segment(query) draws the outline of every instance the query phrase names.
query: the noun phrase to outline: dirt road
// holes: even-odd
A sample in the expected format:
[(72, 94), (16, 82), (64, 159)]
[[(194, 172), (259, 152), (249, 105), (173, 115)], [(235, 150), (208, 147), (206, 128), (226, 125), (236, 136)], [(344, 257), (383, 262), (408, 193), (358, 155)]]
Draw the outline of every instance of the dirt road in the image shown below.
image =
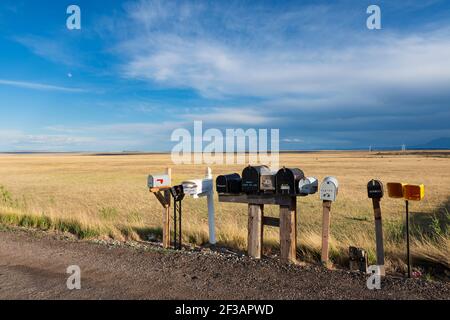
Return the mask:
[[(317, 266), (282, 266), (272, 259), (256, 261), (238, 255), (209, 252), (175, 252), (163, 250), (154, 245), (108, 245), (76, 240), (60, 235), (18, 230), (10, 231), (2, 230), (0, 234), (0, 299), (7, 299), (450, 299), (450, 285), (446, 283), (428, 282), (420, 280), (410, 280), (387, 277), (382, 284), (382, 290), (372, 291), (367, 289), (365, 276), (344, 271), (327, 271)], [(81, 290), (68, 290), (66, 286), (67, 275), (66, 268), (70, 265), (78, 265), (81, 269)]]

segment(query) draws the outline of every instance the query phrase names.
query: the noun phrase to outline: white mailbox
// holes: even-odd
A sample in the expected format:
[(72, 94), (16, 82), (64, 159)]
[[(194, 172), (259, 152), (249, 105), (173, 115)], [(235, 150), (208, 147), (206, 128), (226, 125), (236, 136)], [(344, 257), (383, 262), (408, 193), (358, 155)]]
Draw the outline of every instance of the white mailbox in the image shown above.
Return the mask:
[(339, 186), (337, 179), (334, 177), (326, 177), (323, 181), (320, 187), (320, 199), (326, 201), (336, 201), (336, 198), (338, 194), (338, 190)]
[(147, 184), (149, 188), (157, 188), (170, 187), (171, 185), (171, 180), (169, 175), (165, 174), (163, 175), (149, 175), (148, 177)]
[(193, 197), (194, 198), (198, 198), (203, 196), (207, 196), (208, 193), (212, 193), (213, 191), (213, 183), (212, 179), (195, 179), (197, 180), (193, 180), (185, 181), (182, 183), (184, 192), (185, 194)]
[(184, 193), (196, 199), (207, 196), (208, 215), (209, 231), (209, 241), (212, 245), (216, 244), (215, 231), (215, 224), (214, 201), (214, 197), (213, 180), (211, 168), (207, 168), (206, 177), (202, 179), (195, 179), (182, 182)]
[(305, 196), (314, 194), (318, 192), (318, 179), (314, 177), (308, 177), (301, 179), (299, 182), (299, 188), (298, 188), (300, 196)]

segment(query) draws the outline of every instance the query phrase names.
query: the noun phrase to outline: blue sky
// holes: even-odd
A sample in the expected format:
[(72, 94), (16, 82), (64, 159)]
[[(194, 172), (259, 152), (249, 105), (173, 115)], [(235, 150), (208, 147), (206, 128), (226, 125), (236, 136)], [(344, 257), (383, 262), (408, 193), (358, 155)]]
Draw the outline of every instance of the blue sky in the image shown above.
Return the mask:
[[(176, 128), (192, 129), (194, 120), (204, 120), (204, 128), (280, 128), (280, 149), (347, 148), (377, 146), (416, 145), (439, 137), (450, 137), (450, 2), (445, 0), (399, 1), (204, 1), (109, 1), (1, 0), (0, 13), (0, 151), (37, 150), (62, 151), (120, 151), (124, 150), (165, 151), (171, 149), (170, 134)], [(81, 7), (82, 30), (66, 29), (66, 9), (71, 3)], [(382, 30), (366, 29), (367, 7), (372, 4), (380, 5), (382, 12)]]

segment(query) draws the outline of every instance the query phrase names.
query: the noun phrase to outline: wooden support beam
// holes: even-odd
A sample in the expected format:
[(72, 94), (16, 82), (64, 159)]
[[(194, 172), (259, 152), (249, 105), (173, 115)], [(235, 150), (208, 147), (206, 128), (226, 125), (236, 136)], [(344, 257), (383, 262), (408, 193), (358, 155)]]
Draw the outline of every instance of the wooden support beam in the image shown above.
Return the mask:
[(297, 204), (296, 197), (291, 197), (289, 206), (284, 205), (280, 206), (280, 258), (282, 263), (295, 263), (296, 261), (297, 228), (296, 218), (297, 210)]
[(377, 267), (378, 265), (380, 269), (380, 274), (381, 276), (385, 276), (384, 248), (383, 241), (382, 221), (380, 201), (380, 200), (381, 199), (373, 198), (373, 204), (375, 224), (376, 242), (377, 263)]
[(262, 255), (263, 229), (263, 217), (264, 205), (254, 204), (249, 204), (248, 207), (248, 255), (253, 258), (260, 259)]
[[(164, 201), (167, 205), (163, 207), (163, 226), (162, 230), (163, 236), (163, 247), (165, 248), (169, 248), (171, 243), (170, 238), (170, 214), (171, 198), (170, 191), (168, 190), (164, 190)], [(166, 174), (169, 175), (170, 180), (171, 178), (171, 169), (167, 167), (166, 172)]]
[(250, 204), (269, 205), (282, 205), (289, 206), (291, 202), (291, 197), (286, 195), (264, 194), (253, 194), (255, 195), (250, 194), (228, 195), (219, 194), (219, 202), (240, 203)]
[(157, 192), (152, 192), (155, 196), (162, 206), (164, 208), (166, 208), (168, 206), (168, 202), (167, 204), (166, 199), (164, 195), (159, 191)]
[(280, 220), (279, 218), (271, 217), (264, 216), (263, 219), (263, 225), (275, 227), (280, 227)]
[(332, 201), (323, 200), (323, 216), (322, 237), (322, 244), (321, 261), (324, 266), (329, 267), (330, 267), (329, 258), (329, 246), (330, 224), (330, 214)]

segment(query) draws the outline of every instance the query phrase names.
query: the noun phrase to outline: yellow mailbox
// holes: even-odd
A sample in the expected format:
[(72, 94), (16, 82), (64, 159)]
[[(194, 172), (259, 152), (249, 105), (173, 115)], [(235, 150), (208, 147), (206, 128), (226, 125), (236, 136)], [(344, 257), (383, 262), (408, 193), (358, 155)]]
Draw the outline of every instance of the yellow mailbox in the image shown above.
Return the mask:
[(423, 184), (419, 185), (410, 185), (408, 184), (404, 186), (404, 198), (407, 200), (416, 201), (420, 201), (424, 198), (425, 192), (425, 188)]
[(403, 183), (394, 183), (390, 182), (392, 183), (387, 183), (388, 196), (392, 198), (404, 198), (404, 186), (407, 184)]

